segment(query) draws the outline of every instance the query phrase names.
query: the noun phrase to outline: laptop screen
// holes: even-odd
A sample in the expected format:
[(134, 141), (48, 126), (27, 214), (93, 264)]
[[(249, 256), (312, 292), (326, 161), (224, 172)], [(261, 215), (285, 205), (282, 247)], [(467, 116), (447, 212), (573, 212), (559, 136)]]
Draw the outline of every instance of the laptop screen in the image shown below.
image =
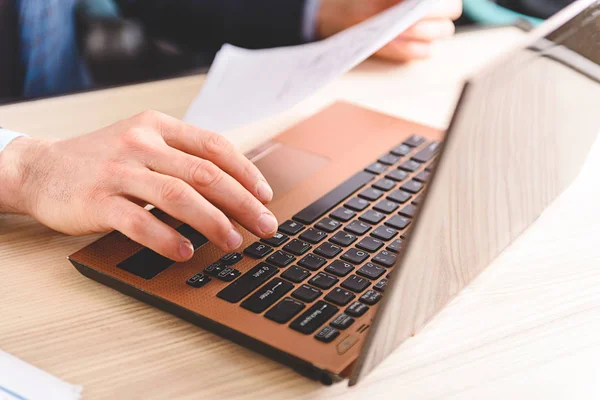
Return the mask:
[(415, 334), (525, 230), (558, 195), (575, 179), (600, 129), (598, 114), (600, 105), (600, 1), (581, 0), (551, 19), (528, 37), (527, 44), (481, 71), (467, 83), (447, 135), (437, 168), (404, 253), (400, 258), (351, 379), (353, 385), (374, 368), (406, 339)]

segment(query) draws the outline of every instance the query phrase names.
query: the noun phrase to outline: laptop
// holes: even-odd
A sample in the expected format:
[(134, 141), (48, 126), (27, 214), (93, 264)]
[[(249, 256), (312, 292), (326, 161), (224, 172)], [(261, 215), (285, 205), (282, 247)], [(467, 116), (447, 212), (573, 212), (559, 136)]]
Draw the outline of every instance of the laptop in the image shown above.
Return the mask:
[(476, 74), (466, 83), (447, 133), (345, 103), (337, 103), (290, 129), (247, 154), (274, 187), (275, 197), (269, 207), (280, 221), (279, 232), (271, 239), (261, 240), (246, 231), (241, 252), (224, 254), (200, 233), (156, 209), (151, 212), (190, 239), (196, 250), (192, 260), (176, 264), (115, 231), (68, 257), (78, 270), (88, 277), (289, 366), (309, 378), (328, 384), (348, 379), (351, 385), (360, 381), (405, 340), (415, 334), (525, 230), (576, 177), (600, 129), (600, 80), (599, 1), (580, 0), (528, 35), (523, 45)]

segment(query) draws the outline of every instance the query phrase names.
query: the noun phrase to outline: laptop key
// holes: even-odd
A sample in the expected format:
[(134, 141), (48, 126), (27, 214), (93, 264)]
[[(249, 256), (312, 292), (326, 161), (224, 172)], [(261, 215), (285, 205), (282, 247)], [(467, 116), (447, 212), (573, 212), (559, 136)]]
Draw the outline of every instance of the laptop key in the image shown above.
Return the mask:
[(285, 270), (281, 275), (281, 277), (295, 283), (299, 283), (303, 281), (309, 277), (311, 273), (307, 270), (296, 266), (292, 266)]
[(416, 194), (422, 190), (424, 186), (422, 183), (415, 181), (417, 180), (412, 180), (405, 183), (401, 186), (401, 189), (407, 192), (414, 194)]
[(315, 225), (316, 228), (323, 231), (330, 233), (334, 232), (336, 230), (341, 226), (341, 223), (337, 221), (330, 218), (324, 218)]
[(418, 169), (420, 168), (421, 164), (413, 160), (408, 160), (401, 164), (399, 168), (402, 170), (409, 172), (414, 172)]
[(327, 260), (314, 254), (310, 253), (311, 254), (308, 254), (298, 262), (298, 265), (309, 269), (313, 271), (315, 271), (322, 267), (322, 266), (326, 264)]
[(396, 262), (397, 256), (394, 254), (385, 250), (383, 250), (375, 256), (372, 260), (376, 263), (377, 263), (386, 267), (390, 267), (394, 266), (395, 262)]
[(416, 180), (416, 181), (424, 183), (428, 181), (429, 180), (431, 176), (431, 172), (425, 170), (420, 172), (413, 178)]
[(365, 171), (375, 174), (380, 174), (386, 171), (388, 168), (385, 164), (378, 162), (372, 164), (365, 169)]
[(375, 175), (367, 172), (361, 171), (331, 191), (327, 194), (304, 209), (294, 216), (293, 219), (306, 224), (311, 224), (328, 212), (348, 197), (374, 179)]
[(330, 292), (324, 299), (336, 305), (343, 306), (347, 305), (351, 301), (356, 297), (354, 294), (346, 290), (340, 288), (336, 288)]
[(313, 244), (317, 244), (323, 240), (328, 236), (325, 232), (312, 228), (310, 228), (307, 230), (299, 236), (300, 239)]
[(290, 328), (307, 335), (313, 333), (324, 324), (340, 310), (337, 307), (325, 302), (321, 300), (316, 303), (303, 313), (290, 324)]
[(297, 239), (294, 239), (282, 248), (286, 251), (288, 252), (299, 256), (304, 254), (312, 248), (312, 246), (311, 245), (307, 243)]
[(350, 327), (355, 321), (355, 319), (345, 314), (340, 314), (329, 324), (339, 330), (344, 330)]
[(330, 214), (330, 217), (342, 222), (346, 222), (352, 219), (356, 214), (357, 213), (349, 209), (342, 207), (340, 207)]
[(322, 272), (320, 272), (311, 279), (308, 283), (318, 288), (326, 290), (334, 286), (339, 280), (339, 279), (332, 275)]
[(364, 238), (355, 246), (360, 249), (365, 250), (369, 252), (374, 252), (378, 250), (385, 245), (384, 244), (381, 240), (379, 240), (369, 236)]
[(294, 285), (279, 278), (274, 278), (273, 280), (266, 284), (252, 295), (240, 304), (241, 307), (255, 313), (261, 313), (272, 305), (292, 289)]
[(264, 257), (273, 251), (273, 248), (265, 244), (263, 244), (259, 242), (255, 242), (244, 250), (244, 254), (256, 259), (260, 259)]
[(194, 288), (200, 288), (204, 286), (210, 282), (211, 278), (208, 276), (202, 273), (198, 273), (188, 279), (186, 282), (188, 285)]
[(290, 254), (284, 252), (280, 250), (277, 251), (267, 258), (267, 262), (268, 262), (280, 268), (283, 268), (294, 262), (296, 258)]
[(237, 303), (261, 285), (278, 272), (277, 268), (268, 264), (261, 262), (218, 293), (217, 297), (232, 303)]
[(353, 221), (343, 229), (347, 231), (360, 236), (361, 235), (365, 234), (367, 232), (372, 228), (371, 225), (365, 223), (360, 221)]
[(362, 211), (370, 205), (370, 204), (367, 200), (359, 198), (353, 198), (346, 203), (345, 202), (345, 207), (349, 208), (356, 211)]
[(406, 206), (400, 211), (399, 210), (399, 215), (409, 218), (413, 218), (417, 210), (417, 208), (415, 205), (411, 204), (410, 204)]
[(398, 204), (392, 201), (386, 200), (382, 200), (374, 206), (374, 210), (388, 214), (389, 214), (393, 212), (400, 207), (399, 206)]
[(346, 279), (340, 286), (351, 291), (358, 293), (360, 293), (366, 289), (371, 284), (369, 280), (363, 278), (356, 275), (352, 275)]
[(385, 278), (380, 281), (373, 287), (375, 291), (381, 292), (383, 293), (388, 282), (388, 280), (389, 279)]
[(348, 261), (354, 264), (359, 264), (365, 261), (369, 256), (369, 254), (364, 251), (352, 248), (348, 250), (340, 257), (344, 260)]
[(219, 261), (212, 263), (203, 270), (204, 274), (209, 275), (213, 277), (215, 277), (222, 271), (228, 267), (223, 263)]
[(271, 246), (276, 247), (280, 246), (289, 240), (289, 237), (283, 233), (277, 232), (272, 238), (266, 239), (261, 239), (261, 242), (265, 243)]
[(392, 192), (387, 196), (387, 199), (401, 204), (405, 203), (411, 198), (410, 194), (401, 190), (396, 190)]
[(369, 188), (365, 189), (358, 194), (358, 196), (362, 198), (370, 201), (374, 201), (378, 199), (382, 196), (383, 196), (383, 192), (380, 190), (370, 187), (372, 188)]
[(387, 154), (380, 157), (378, 161), (383, 164), (389, 165), (393, 165), (397, 163), (400, 159), (401, 157), (398, 156), (391, 153), (389, 154)]
[(330, 241), (341, 246), (347, 247), (357, 240), (357, 236), (354, 235), (347, 232), (345, 232), (339, 231), (341, 232), (337, 232), (334, 236), (330, 238)]
[(234, 252), (230, 253), (228, 253), (221, 257), (220, 261), (227, 265), (231, 266), (239, 262), (243, 257), (240, 253)]
[(320, 330), (315, 336), (315, 339), (325, 343), (330, 343), (337, 338), (340, 334), (338, 330), (334, 328), (329, 326), (326, 326)]
[(412, 150), (412, 148), (411, 147), (406, 145), (407, 144), (402, 144), (396, 147), (391, 150), (391, 153), (396, 155), (399, 156), (405, 156), (409, 154)]
[(386, 178), (396, 181), (401, 181), (407, 178), (409, 174), (406, 172), (399, 169), (395, 169), (386, 174)]
[(396, 186), (396, 181), (390, 179), (384, 178), (382, 178), (373, 184), (373, 187), (380, 190), (384, 191), (388, 191), (392, 189)]
[(357, 271), (357, 274), (364, 277), (374, 280), (380, 278), (387, 270), (384, 268), (380, 266), (376, 265), (372, 263), (367, 263)]
[(282, 324), (289, 322), (293, 317), (306, 307), (304, 304), (288, 297), (284, 299), (268, 311), (264, 316), (269, 319), (275, 322)]
[(332, 258), (338, 255), (342, 250), (342, 248), (336, 245), (327, 242), (322, 244), (314, 250), (315, 253), (321, 256), (328, 258)]
[(398, 231), (392, 228), (384, 226), (380, 226), (375, 229), (371, 234), (371, 236), (375, 237), (384, 241), (388, 241), (394, 237), (398, 234)]
[(369, 309), (369, 307), (362, 303), (358, 302), (354, 302), (346, 309), (345, 313), (351, 316), (356, 318), (360, 317), (366, 313)]
[(291, 295), (295, 298), (302, 301), (308, 303), (312, 302), (322, 295), (322, 291), (318, 289), (305, 284), (295, 290)]
[(400, 215), (395, 215), (388, 219), (384, 224), (395, 229), (400, 230), (405, 229), (411, 222), (411, 220), (405, 217), (399, 216)]
[(230, 267), (225, 267), (222, 271), (218, 273), (216, 277), (220, 280), (226, 282), (230, 282), (234, 280), (241, 275), (241, 272), (237, 270)]
[(335, 260), (324, 270), (339, 277), (344, 277), (354, 270), (354, 266), (348, 263), (342, 261), (336, 260)]
[(363, 294), (359, 299), (359, 301), (363, 303), (371, 306), (376, 304), (381, 300), (382, 296), (381, 294), (373, 290), (369, 290)]
[(385, 220), (385, 215), (379, 212), (371, 210), (369, 210), (359, 217), (360, 220), (368, 223), (372, 225), (374, 225), (379, 224), (384, 218)]
[(414, 160), (421, 163), (426, 163), (432, 159), (436, 156), (440, 149), (440, 141), (436, 141), (429, 144), (424, 148), (411, 157)]
[(386, 250), (396, 253), (397, 253), (400, 251), (401, 247), (403, 241), (400, 239), (395, 239), (391, 244), (386, 247)]
[(279, 226), (278, 230), (288, 235), (295, 235), (304, 229), (305, 227), (304, 225), (298, 222), (290, 220), (289, 220), (279, 225)]
[(417, 147), (424, 143), (425, 141), (425, 139), (417, 135), (414, 135), (411, 137), (402, 144), (404, 144), (411, 147)]

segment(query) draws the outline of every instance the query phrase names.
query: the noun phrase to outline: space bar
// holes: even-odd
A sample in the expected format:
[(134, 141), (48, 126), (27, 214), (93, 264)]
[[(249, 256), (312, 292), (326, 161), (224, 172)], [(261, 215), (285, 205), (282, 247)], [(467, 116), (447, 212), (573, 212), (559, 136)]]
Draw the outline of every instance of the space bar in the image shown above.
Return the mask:
[(369, 182), (374, 179), (375, 175), (374, 175), (364, 171), (358, 173), (316, 201), (294, 216), (293, 219), (305, 224), (311, 224), (326, 213)]

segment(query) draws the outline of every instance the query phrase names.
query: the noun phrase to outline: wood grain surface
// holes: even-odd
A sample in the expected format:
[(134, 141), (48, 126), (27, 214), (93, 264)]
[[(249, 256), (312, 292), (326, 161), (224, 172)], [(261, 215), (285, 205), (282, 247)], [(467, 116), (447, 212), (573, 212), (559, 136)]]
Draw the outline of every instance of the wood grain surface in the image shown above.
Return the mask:
[[(72, 238), (51, 231), (23, 216), (0, 216), (0, 348), (71, 383), (83, 385), (85, 399), (171, 399), (231, 398), (242, 399), (328, 399), (401, 398), (504, 399), (508, 398), (591, 399), (600, 397), (600, 373), (596, 362), (600, 357), (600, 248), (600, 195), (597, 183), (600, 175), (600, 148), (595, 148), (579, 180), (548, 208), (541, 218), (417, 335), (406, 342), (352, 390), (342, 383), (328, 388), (302, 378), (285, 367), (82, 277), (66, 260), (66, 256), (94, 240), (94, 237)], [(431, 61), (400, 67), (373, 61), (364, 64), (283, 116), (228, 134), (241, 147), (256, 143), (341, 97), (392, 114), (444, 128), (456, 99), (458, 83), (468, 74), (520, 38), (521, 33), (510, 28), (463, 35), (440, 45)], [(41, 137), (67, 137), (86, 132), (151, 107), (180, 117), (200, 86), (202, 77), (191, 77), (54, 99), (0, 107), (0, 124)]]

